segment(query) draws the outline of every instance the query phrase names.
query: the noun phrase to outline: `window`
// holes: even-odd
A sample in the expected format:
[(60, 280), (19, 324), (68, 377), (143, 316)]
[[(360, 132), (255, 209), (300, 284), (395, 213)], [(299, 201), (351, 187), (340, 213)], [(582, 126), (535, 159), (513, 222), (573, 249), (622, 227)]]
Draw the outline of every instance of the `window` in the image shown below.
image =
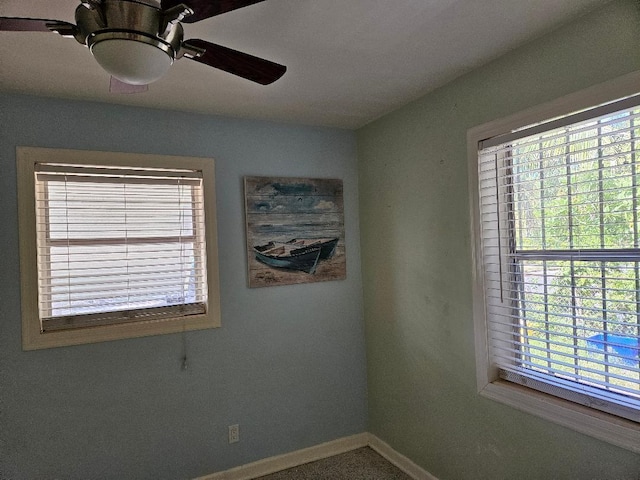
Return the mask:
[(640, 96), (635, 96), (525, 127), (513, 123), (510, 129), (484, 138), (480, 129), (470, 133), (470, 148), (474, 144), (474, 215), (475, 251), (478, 264), (476, 288), (476, 326), (479, 386), (481, 393), (634, 450), (640, 449), (640, 211)]
[(213, 160), (205, 159), (30, 148), (19, 148), (17, 152), (19, 185), (22, 294), (23, 314), (23, 348), (32, 349), (214, 327), (219, 325), (213, 170)]

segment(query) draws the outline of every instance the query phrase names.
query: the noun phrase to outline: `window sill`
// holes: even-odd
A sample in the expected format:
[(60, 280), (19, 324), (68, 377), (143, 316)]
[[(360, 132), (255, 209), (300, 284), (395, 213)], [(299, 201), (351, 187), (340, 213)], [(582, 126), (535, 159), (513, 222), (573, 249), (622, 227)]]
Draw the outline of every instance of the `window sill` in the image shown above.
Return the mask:
[(39, 321), (23, 323), (23, 350), (34, 350), (108, 341), (157, 335), (176, 333), (195, 330), (212, 329), (220, 326), (219, 315), (205, 314), (207, 315), (194, 315), (187, 319), (182, 318), (109, 325), (58, 331), (54, 331), (43, 333), (37, 327)]
[(522, 386), (502, 380), (497, 380), (484, 386), (480, 391), (480, 395), (568, 428), (640, 454), (640, 424), (619, 417), (586, 407)]

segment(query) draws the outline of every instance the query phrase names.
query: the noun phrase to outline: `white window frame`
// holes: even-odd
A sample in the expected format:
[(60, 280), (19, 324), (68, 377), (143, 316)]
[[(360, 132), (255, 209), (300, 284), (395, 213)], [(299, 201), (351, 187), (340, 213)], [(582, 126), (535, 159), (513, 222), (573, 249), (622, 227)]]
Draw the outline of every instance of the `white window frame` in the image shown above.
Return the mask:
[(478, 151), (482, 141), (520, 129), (524, 127), (573, 113), (635, 94), (640, 91), (640, 72), (635, 72), (616, 79), (581, 91), (507, 117), (469, 129), (467, 136), (468, 165), (472, 235), (472, 252), (474, 264), (473, 277), (473, 315), (475, 335), (477, 389), (480, 395), (618, 446), (640, 453), (640, 423), (629, 420), (541, 392), (500, 378), (498, 368), (490, 363), (487, 336), (487, 318), (485, 298), (484, 267), (482, 253), (480, 217), (478, 170)]
[[(213, 328), (221, 326), (219, 290), (214, 160), (209, 158), (173, 156), (26, 147), (16, 147), (20, 252), (20, 266), (22, 325), (22, 350), (31, 350), (98, 342)], [(118, 323), (81, 328), (75, 328), (43, 332), (38, 305), (38, 284), (35, 174), (37, 163), (77, 164), (82, 165), (100, 165), (114, 167), (173, 169), (187, 169), (202, 172), (202, 184), (205, 222), (207, 297), (205, 312), (193, 315), (164, 317), (160, 319)]]

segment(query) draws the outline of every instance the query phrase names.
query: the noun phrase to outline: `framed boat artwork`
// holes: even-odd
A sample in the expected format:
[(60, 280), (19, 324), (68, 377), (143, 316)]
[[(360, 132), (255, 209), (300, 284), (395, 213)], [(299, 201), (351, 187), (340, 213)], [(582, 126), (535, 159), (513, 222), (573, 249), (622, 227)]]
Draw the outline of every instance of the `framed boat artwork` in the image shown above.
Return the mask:
[(261, 287), (346, 279), (346, 264), (344, 232), (343, 184), (340, 179), (317, 179), (278, 177), (244, 177), (249, 287)]

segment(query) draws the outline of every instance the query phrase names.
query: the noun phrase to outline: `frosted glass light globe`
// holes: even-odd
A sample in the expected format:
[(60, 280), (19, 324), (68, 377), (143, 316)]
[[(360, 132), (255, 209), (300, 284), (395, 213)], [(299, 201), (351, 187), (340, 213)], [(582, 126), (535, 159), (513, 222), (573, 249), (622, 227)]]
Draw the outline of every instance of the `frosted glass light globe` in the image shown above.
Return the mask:
[(152, 83), (166, 74), (173, 62), (171, 55), (154, 45), (129, 39), (112, 38), (99, 41), (91, 45), (91, 51), (94, 57), (103, 69), (120, 81), (133, 85), (144, 85)]

